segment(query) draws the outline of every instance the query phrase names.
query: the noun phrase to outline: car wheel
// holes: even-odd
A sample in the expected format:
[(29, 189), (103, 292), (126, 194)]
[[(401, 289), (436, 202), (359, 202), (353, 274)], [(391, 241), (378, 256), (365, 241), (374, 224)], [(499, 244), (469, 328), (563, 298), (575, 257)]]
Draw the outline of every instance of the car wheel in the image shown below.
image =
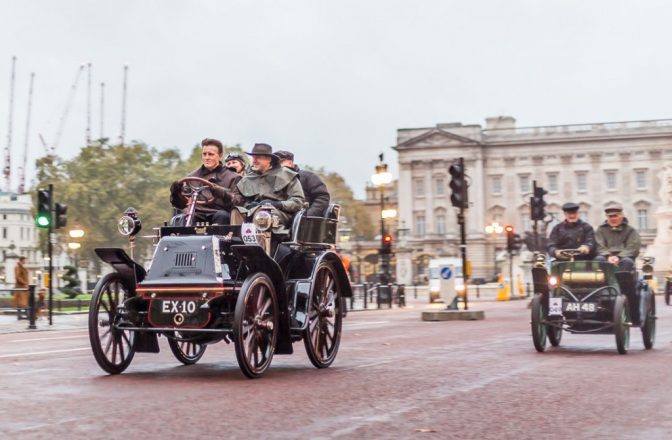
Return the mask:
[[(198, 362), (202, 357), (207, 347), (205, 344), (200, 344), (193, 342), (178, 340), (168, 337), (168, 344), (173, 354), (177, 360), (186, 365), (192, 365)], [(172, 336), (182, 339), (183, 335), (178, 332), (174, 332)]]
[(233, 337), (237, 361), (242, 372), (249, 378), (257, 378), (264, 374), (270, 365), (275, 351), (279, 329), (279, 307), (274, 287), (269, 277), (261, 273), (256, 273), (251, 275), (245, 280), (238, 295), (234, 316)]
[(89, 338), (93, 354), (96, 361), (103, 370), (111, 374), (118, 374), (124, 371), (132, 361), (135, 351), (134, 345), (135, 339), (135, 332), (120, 330), (115, 327), (119, 320), (118, 307), (130, 296), (129, 290), (121, 276), (117, 273), (111, 273), (102, 278), (98, 283), (92, 295), (88, 320)]
[(546, 326), (543, 322), (545, 316), (545, 312), (543, 304), (543, 298), (541, 294), (535, 294), (531, 303), (531, 327), (534, 346), (538, 352), (544, 352), (545, 350), (547, 337)]
[(614, 327), (617, 349), (620, 354), (627, 354), (629, 346), (630, 326), (630, 317), (627, 298), (625, 295), (621, 294), (616, 299), (614, 307)]
[(548, 325), (547, 324), (546, 328), (548, 339), (551, 345), (555, 347), (559, 346), (562, 338), (563, 332), (562, 328), (554, 326)]
[(335, 271), (329, 262), (321, 262), (316, 271), (310, 303), (308, 309), (308, 323), (303, 338), (307, 354), (312, 364), (318, 368), (326, 368), (332, 364), (337, 354), (340, 343), (342, 324), (342, 289)]
[(643, 342), (646, 349), (651, 349), (653, 346), (655, 341), (656, 323), (656, 319), (655, 296), (652, 291), (647, 291), (646, 296), (647, 299), (646, 304), (646, 310), (644, 320), (641, 327), (642, 331)]

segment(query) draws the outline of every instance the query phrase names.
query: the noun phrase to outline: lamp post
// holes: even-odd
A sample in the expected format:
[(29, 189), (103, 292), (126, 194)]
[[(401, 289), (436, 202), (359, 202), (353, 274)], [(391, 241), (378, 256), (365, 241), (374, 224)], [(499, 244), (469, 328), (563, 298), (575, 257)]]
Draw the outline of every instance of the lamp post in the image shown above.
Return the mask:
[(383, 154), (379, 154), (380, 163), (376, 167), (376, 173), (371, 177), (372, 183), (379, 188), (380, 196), (380, 225), (381, 243), (379, 252), (381, 264), (380, 265), (380, 280), (381, 284), (387, 284), (390, 280), (390, 271), (389, 262), (390, 256), (386, 249), (385, 236), (386, 238), (385, 223), (385, 218), (391, 218), (396, 217), (396, 209), (385, 210), (384, 195), (384, 186), (392, 182), (392, 175), (388, 171), (387, 164), (383, 162)]
[(494, 257), (493, 257), (495, 276), (496, 279), (499, 273), (497, 265), (497, 244), (496, 239), (498, 235), (504, 231), (504, 227), (497, 222), (493, 222), (489, 225), (485, 225), (485, 232), (492, 235), (494, 239), (493, 252)]
[(74, 264), (75, 268), (79, 269), (79, 263), (78, 258), (79, 250), (81, 246), (80, 238), (81, 239), (85, 236), (85, 231), (78, 227), (74, 227), (76, 228), (71, 229), (68, 234), (71, 240), (68, 244), (68, 248), (72, 250), (75, 256), (74, 259)]

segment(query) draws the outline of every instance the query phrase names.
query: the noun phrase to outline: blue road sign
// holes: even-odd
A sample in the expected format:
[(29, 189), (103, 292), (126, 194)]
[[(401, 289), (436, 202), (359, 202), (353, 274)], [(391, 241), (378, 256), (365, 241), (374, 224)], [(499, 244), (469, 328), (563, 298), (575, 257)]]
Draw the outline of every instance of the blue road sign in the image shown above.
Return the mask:
[(440, 271), (440, 275), (442, 279), (447, 280), (451, 278), (452, 276), (452, 272), (450, 268), (451, 267), (443, 267)]

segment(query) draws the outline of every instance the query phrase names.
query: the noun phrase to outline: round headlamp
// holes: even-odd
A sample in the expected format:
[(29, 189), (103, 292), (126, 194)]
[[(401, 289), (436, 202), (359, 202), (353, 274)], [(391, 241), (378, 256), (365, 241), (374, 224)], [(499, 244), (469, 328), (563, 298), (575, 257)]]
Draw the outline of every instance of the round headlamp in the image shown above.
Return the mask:
[(253, 222), (257, 230), (264, 232), (271, 228), (273, 222), (271, 214), (267, 211), (263, 210), (258, 210), (253, 217)]
[(134, 208), (130, 207), (126, 211), (123, 216), (119, 219), (118, 224), (118, 230), (122, 235), (127, 236), (136, 235), (141, 229), (141, 222), (137, 214), (137, 212)]

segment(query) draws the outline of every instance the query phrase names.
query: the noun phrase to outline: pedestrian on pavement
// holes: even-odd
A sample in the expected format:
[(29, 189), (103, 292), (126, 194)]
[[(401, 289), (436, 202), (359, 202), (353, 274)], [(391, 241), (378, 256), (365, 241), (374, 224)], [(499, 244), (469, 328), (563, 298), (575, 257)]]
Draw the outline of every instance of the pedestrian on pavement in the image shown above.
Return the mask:
[(593, 227), (589, 224), (581, 220), (578, 213), (579, 205), (569, 201), (562, 206), (565, 220), (554, 227), (549, 237), (547, 251), (550, 256), (562, 260), (566, 260), (570, 258), (558, 252), (563, 249), (578, 249), (582, 254), (574, 258), (577, 260), (592, 260), (596, 254), (596, 245)]
[[(208, 205), (197, 205), (195, 209), (195, 220), (213, 224), (226, 225), (230, 224), (230, 212), (233, 206), (242, 203), (242, 199), (236, 197), (235, 187), (241, 177), (222, 164), (223, 146), (219, 140), (207, 138), (201, 142), (202, 150), (202, 165), (187, 176), (192, 177), (198, 177), (210, 181), (215, 186), (203, 190), (202, 194), (208, 198), (212, 197), (213, 201)], [(186, 216), (187, 199), (182, 193), (184, 184), (174, 181), (170, 189), (171, 193), (170, 202), (176, 208), (184, 212), (176, 216), (171, 223), (175, 225), (181, 225)]]
[(596, 261), (605, 262), (607, 261), (617, 266), (620, 271), (632, 271), (634, 267), (634, 260), (639, 254), (641, 243), (641, 238), (639, 234), (633, 227), (628, 224), (628, 220), (623, 214), (623, 207), (619, 204), (616, 203), (608, 205), (605, 209), (605, 213), (607, 217), (606, 221), (598, 227), (596, 232), (597, 254)]
[(17, 319), (21, 319), (24, 315), (27, 319), (28, 289), (30, 279), (28, 270), (25, 266), (27, 259), (25, 256), (21, 256), (14, 269), (15, 281), (15, 288), (24, 290), (18, 290), (13, 292), (14, 300), (14, 305), (17, 310)]
[(43, 288), (40, 288), (37, 293), (38, 295), (36, 307), (36, 319), (41, 319), (42, 315), (46, 309), (46, 301), (47, 289)]
[(300, 169), (294, 162), (294, 154), (285, 150), (280, 150), (275, 153), (280, 159), (281, 165), (289, 168), (298, 173), (300, 182), (303, 189), (306, 201), (309, 205), (306, 211), (306, 216), (317, 217), (324, 217), (330, 202), (330, 195), (326, 186), (322, 179), (316, 174), (310, 171)]
[(301, 210), (305, 202), (304, 194), (296, 172), (280, 165), (280, 159), (274, 154), (270, 145), (258, 142), (248, 154), (252, 159), (251, 171), (238, 182), (237, 187), (244, 200), (244, 210), (250, 212), (258, 206), (268, 204), (272, 206), (271, 214), (275, 220), (273, 228), (276, 233), (284, 233), (288, 232), (294, 214)]
[(245, 160), (244, 156), (238, 153), (232, 152), (227, 155), (224, 161), (227, 168), (228, 168), (235, 172), (242, 177), (242, 176), (246, 175), (247, 164)]

